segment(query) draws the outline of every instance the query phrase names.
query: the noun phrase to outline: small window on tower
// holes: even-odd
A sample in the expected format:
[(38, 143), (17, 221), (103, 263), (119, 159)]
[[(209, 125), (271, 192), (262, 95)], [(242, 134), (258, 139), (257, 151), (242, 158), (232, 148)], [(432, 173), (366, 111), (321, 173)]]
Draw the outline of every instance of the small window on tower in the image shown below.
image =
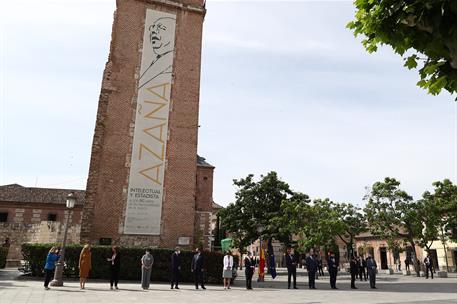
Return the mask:
[(57, 214), (53, 213), (49, 213), (47, 217), (47, 221), (53, 221), (53, 222), (57, 221)]
[(207, 180), (209, 178), (207, 177), (203, 177), (204, 180)]
[(7, 222), (8, 217), (8, 213), (6, 212), (0, 212), (0, 222)]
[(111, 245), (112, 243), (112, 239), (110, 238), (100, 238), (99, 243), (101, 245)]

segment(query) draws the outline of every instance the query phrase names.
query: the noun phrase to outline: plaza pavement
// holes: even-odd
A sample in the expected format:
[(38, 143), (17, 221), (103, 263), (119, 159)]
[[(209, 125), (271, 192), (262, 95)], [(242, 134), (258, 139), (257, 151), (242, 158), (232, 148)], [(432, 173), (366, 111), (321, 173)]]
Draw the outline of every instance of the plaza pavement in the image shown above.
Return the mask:
[(209, 303), (270, 303), (307, 304), (336, 303), (340, 304), (349, 303), (357, 304), (384, 303), (435, 304), (452, 304), (457, 303), (457, 279), (455, 275), (450, 278), (437, 278), (433, 280), (411, 276), (405, 277), (399, 274), (393, 275), (378, 275), (377, 289), (373, 290), (369, 288), (368, 282), (356, 282), (357, 290), (350, 290), (350, 279), (348, 275), (339, 275), (337, 283), (338, 290), (330, 290), (328, 276), (316, 281), (317, 290), (309, 290), (307, 286), (307, 274), (302, 270), (298, 270), (298, 290), (287, 290), (287, 273), (283, 268), (278, 271), (278, 277), (273, 281), (268, 275), (263, 283), (253, 282), (254, 290), (248, 291), (244, 289), (244, 271), (239, 271), (239, 276), (231, 290), (224, 291), (222, 286), (207, 285), (207, 290), (195, 290), (193, 285), (183, 283), (180, 290), (171, 290), (167, 283), (152, 283), (150, 291), (142, 291), (139, 282), (119, 282), (119, 291), (111, 291), (107, 282), (89, 280), (84, 291), (79, 289), (79, 282), (74, 280), (66, 281), (64, 287), (55, 287), (48, 291), (44, 290), (42, 281), (23, 277), (14, 269), (0, 270), (0, 304), (17, 303), (44, 303), (48, 304), (59, 303), (65, 304), (78, 303)]

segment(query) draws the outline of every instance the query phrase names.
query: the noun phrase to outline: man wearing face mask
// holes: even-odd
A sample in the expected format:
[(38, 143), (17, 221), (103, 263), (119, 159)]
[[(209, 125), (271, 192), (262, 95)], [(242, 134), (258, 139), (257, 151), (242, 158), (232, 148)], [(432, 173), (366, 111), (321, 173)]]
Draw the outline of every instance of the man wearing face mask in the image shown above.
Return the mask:
[(174, 289), (179, 289), (178, 285), (179, 283), (181, 265), (180, 256), (180, 248), (176, 247), (171, 257), (171, 266), (172, 276), (171, 285), (171, 289), (176, 288)]

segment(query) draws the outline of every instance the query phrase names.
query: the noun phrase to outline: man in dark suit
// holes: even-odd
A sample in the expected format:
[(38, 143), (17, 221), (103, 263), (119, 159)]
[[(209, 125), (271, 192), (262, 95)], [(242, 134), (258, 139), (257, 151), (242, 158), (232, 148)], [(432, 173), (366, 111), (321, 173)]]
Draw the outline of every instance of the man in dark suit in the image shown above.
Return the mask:
[(324, 276), (323, 267), (322, 258), (319, 256), (317, 260), (318, 270), (319, 275)]
[(298, 289), (296, 286), (296, 273), (297, 261), (295, 255), (292, 254), (291, 248), (289, 248), (287, 249), (286, 258), (286, 263), (288, 274), (288, 289), (290, 289), (291, 285), (291, 277), (293, 277), (293, 287), (294, 289)]
[(308, 257), (306, 259), (306, 265), (308, 273), (309, 289), (316, 289), (315, 284), (316, 272), (318, 268), (318, 266), (316, 258), (313, 254), (313, 250), (311, 250)]
[(246, 289), (251, 290), (252, 290), (252, 278), (254, 273), (256, 262), (252, 257), (252, 256), (251, 252), (247, 252), (247, 255), (244, 260), (245, 273), (246, 281)]
[(204, 285), (203, 277), (204, 265), (204, 260), (203, 255), (200, 248), (197, 248), (191, 263), (191, 270), (194, 274), (195, 280), (195, 286), (197, 290), (199, 288), (199, 284), (201, 285), (202, 289), (206, 289)]
[(172, 253), (171, 260), (171, 266), (172, 276), (171, 285), (171, 289), (176, 288), (174, 289), (179, 289), (178, 285), (179, 283), (181, 265), (180, 256), (180, 248), (176, 247), (174, 252)]
[(377, 264), (375, 260), (370, 256), (372, 255), (368, 255), (368, 257), (366, 261), (367, 263), (367, 270), (370, 281), (370, 286), (372, 289), (376, 289), (376, 280)]
[(366, 265), (366, 261), (363, 257), (359, 256), (357, 259), (357, 260), (359, 267), (359, 277), (360, 281), (365, 280), (365, 281), (367, 280)]
[(357, 289), (356, 285), (355, 287), (355, 282), (357, 275), (359, 272), (359, 263), (360, 263), (357, 258), (353, 255), (350, 261), (350, 265), (351, 283), (351, 289)]
[(328, 269), (330, 277), (330, 284), (332, 289), (337, 289), (336, 284), (336, 279), (337, 275), (338, 267), (334, 253), (330, 251), (329, 253), (328, 262), (327, 260)]
[(410, 262), (410, 261), (408, 257), (404, 260), (405, 265), (405, 269), (408, 271), (410, 271), (410, 266), (409, 268)]
[(424, 262), (426, 269), (426, 278), (427, 280), (429, 276), (429, 272), (430, 270), (431, 278), (432, 280), (433, 278), (433, 261), (429, 253), (428, 252), (426, 259), (425, 257)]

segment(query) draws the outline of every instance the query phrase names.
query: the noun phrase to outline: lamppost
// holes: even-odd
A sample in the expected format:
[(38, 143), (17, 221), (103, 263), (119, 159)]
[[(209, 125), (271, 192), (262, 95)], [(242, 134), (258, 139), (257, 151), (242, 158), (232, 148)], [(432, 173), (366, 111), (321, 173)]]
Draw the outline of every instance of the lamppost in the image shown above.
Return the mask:
[(68, 211), (67, 217), (64, 230), (64, 235), (62, 247), (60, 253), (60, 257), (55, 269), (54, 278), (50, 283), (51, 286), (63, 286), (63, 271), (64, 267), (65, 249), (67, 238), (68, 228), (72, 210), (74, 207), (76, 202), (76, 198), (75, 194), (72, 192), (67, 195), (66, 204)]

